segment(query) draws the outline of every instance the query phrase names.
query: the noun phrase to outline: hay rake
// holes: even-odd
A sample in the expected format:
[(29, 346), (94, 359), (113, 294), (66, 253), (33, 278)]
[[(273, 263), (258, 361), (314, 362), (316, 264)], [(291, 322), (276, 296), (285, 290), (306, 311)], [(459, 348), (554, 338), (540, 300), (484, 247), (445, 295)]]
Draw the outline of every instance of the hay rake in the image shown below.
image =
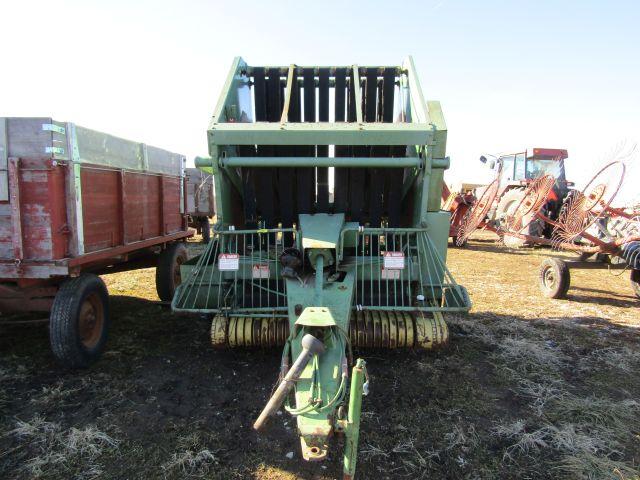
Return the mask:
[[(640, 213), (612, 207), (612, 203), (618, 194), (624, 182), (626, 167), (622, 161), (613, 161), (602, 168), (595, 174), (582, 191), (573, 191), (563, 206), (557, 221), (545, 220), (554, 226), (552, 239), (537, 242), (551, 245), (554, 249), (572, 251), (582, 254), (584, 258), (592, 255), (609, 257), (613, 261), (618, 261), (631, 270), (630, 280), (634, 293), (640, 297)], [(570, 275), (569, 264), (574, 268), (579, 267), (583, 262), (573, 262), (569, 263), (557, 258), (550, 258), (543, 261), (540, 269), (539, 282), (543, 295), (552, 298), (565, 298), (570, 285)], [(614, 230), (607, 228), (608, 222), (621, 219), (624, 225)]]
[(456, 239), (456, 246), (464, 246), (472, 233), (482, 226), (493, 231), (493, 229), (485, 220), (489, 211), (494, 203), (499, 189), (499, 179), (496, 179), (489, 184), (478, 199), (467, 211), (461, 222)]
[(498, 222), (491, 223), (487, 221), (487, 216), (496, 199), (499, 188), (499, 179), (494, 180), (485, 190), (476, 203), (469, 210), (462, 221), (457, 240), (458, 247), (464, 245), (472, 233), (480, 227), (495, 232), (508, 247), (511, 239), (526, 239), (530, 242), (538, 243), (539, 239), (525, 233), (531, 223), (540, 220), (545, 221), (549, 220), (540, 213), (547, 201), (556, 180), (552, 175), (543, 175), (528, 184), (522, 194), (521, 198), (511, 210)]

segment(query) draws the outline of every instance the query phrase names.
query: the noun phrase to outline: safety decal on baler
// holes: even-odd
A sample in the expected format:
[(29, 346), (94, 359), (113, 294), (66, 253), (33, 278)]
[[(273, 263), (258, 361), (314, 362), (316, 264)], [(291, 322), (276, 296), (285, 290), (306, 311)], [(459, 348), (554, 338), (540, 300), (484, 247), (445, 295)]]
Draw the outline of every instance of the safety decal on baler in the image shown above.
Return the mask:
[(269, 264), (254, 264), (252, 270), (252, 278), (257, 279), (269, 279), (270, 275)]
[(235, 271), (239, 270), (239, 254), (231, 253), (222, 253), (224, 254), (219, 254), (218, 259), (218, 269), (221, 271)]
[(405, 268), (405, 257), (403, 252), (392, 251), (388, 251), (384, 253), (383, 260), (383, 268), (393, 270), (401, 270)]
[(382, 268), (381, 271), (381, 278), (387, 280), (397, 280), (401, 279), (401, 271), (400, 269), (396, 269)]

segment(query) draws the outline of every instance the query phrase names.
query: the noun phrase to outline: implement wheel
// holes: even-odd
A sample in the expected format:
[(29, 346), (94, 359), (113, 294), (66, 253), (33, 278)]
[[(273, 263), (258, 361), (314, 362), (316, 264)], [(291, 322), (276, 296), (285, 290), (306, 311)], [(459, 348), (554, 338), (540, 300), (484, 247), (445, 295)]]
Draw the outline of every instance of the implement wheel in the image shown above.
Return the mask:
[(199, 222), (199, 227), (201, 231), (203, 244), (204, 243), (209, 243), (210, 241), (211, 236), (210, 223), (208, 217), (200, 217)]
[(570, 273), (567, 264), (562, 260), (555, 258), (546, 258), (541, 265), (539, 275), (539, 284), (541, 292), (548, 298), (560, 299), (565, 298), (570, 285)]
[(156, 271), (156, 288), (159, 298), (163, 301), (168, 302), (172, 301), (175, 291), (182, 281), (181, 277), (180, 266), (187, 261), (188, 257), (186, 246), (181, 242), (171, 244), (159, 255)]
[(104, 283), (98, 276), (91, 274), (84, 274), (76, 278), (69, 279), (62, 284), (54, 300), (50, 315), (49, 333), (52, 352), (58, 361), (64, 366), (71, 368), (84, 368), (99, 358), (107, 339), (109, 320), (109, 306), (107, 289)]
[(639, 299), (640, 297), (640, 270), (636, 269), (633, 269), (632, 271), (631, 269), (630, 282), (633, 290), (635, 294)]

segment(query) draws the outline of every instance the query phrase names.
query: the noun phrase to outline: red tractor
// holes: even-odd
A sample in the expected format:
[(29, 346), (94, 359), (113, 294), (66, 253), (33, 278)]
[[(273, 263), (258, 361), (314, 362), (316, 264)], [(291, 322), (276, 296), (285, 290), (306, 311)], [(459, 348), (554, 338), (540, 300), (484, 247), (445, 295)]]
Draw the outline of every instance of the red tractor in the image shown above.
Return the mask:
[[(444, 208), (452, 213), (450, 233), (456, 245), (462, 246), (473, 231), (480, 227), (496, 231), (523, 199), (527, 186), (537, 179), (549, 174), (555, 179), (555, 183), (549, 193), (542, 212), (547, 218), (556, 219), (573, 183), (566, 180), (564, 162), (568, 156), (565, 149), (533, 148), (531, 155), (528, 151), (504, 155), (489, 160), (484, 156), (480, 156), (480, 161), (488, 165), (494, 173), (494, 181), (486, 187), (477, 188), (474, 196), (459, 194), (454, 197), (443, 191), (443, 197), (447, 194)], [(525, 233), (533, 237), (551, 237), (551, 227), (538, 218), (529, 224)], [(505, 236), (504, 241), (510, 246), (522, 246), (525, 242), (518, 237)]]

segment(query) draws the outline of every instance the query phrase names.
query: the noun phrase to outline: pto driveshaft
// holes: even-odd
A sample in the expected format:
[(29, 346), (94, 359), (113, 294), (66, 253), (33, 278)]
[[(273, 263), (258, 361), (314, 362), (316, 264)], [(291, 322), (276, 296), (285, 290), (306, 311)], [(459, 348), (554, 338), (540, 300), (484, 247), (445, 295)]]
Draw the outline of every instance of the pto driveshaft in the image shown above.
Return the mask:
[(324, 352), (324, 344), (311, 334), (306, 334), (301, 341), (302, 350), (297, 358), (274, 393), (271, 397), (253, 426), (254, 430), (260, 430), (264, 425), (269, 417), (273, 415), (280, 407), (307, 365), (314, 355), (320, 354)]

